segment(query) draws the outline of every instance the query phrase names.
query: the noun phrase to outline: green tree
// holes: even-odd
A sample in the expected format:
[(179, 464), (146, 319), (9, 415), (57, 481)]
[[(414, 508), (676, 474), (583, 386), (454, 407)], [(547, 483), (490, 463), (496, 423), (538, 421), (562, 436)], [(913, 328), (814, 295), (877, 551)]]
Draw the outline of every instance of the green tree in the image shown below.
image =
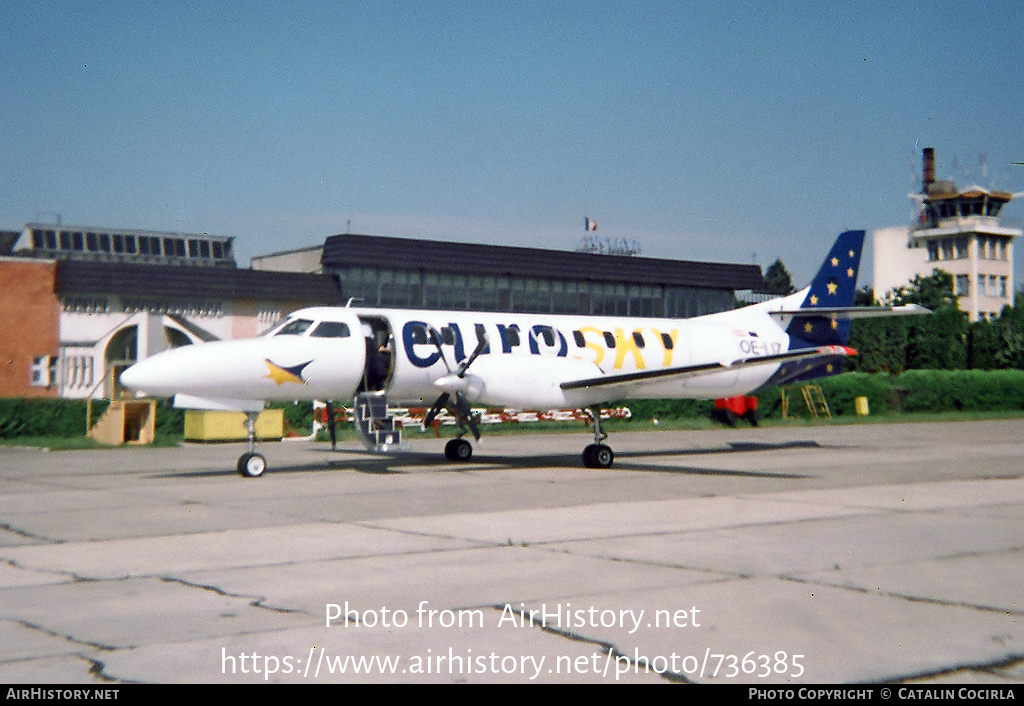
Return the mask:
[(768, 268), (764, 277), (766, 287), (764, 292), (777, 295), (787, 295), (795, 291), (790, 274), (781, 259), (777, 258)]
[(918, 304), (934, 311), (944, 306), (958, 308), (958, 302), (957, 297), (954, 292), (954, 279), (952, 274), (936, 268), (930, 276), (916, 275), (910, 282), (910, 288), (901, 287), (893, 290), (890, 297), (895, 305)]
[(866, 285), (856, 291), (854, 301), (854, 306), (877, 306), (878, 304), (875, 298), (873, 289), (870, 285)]
[(857, 356), (851, 360), (851, 370), (871, 373), (884, 372), (898, 374), (906, 369), (906, 354), (908, 330), (907, 322), (900, 317), (895, 318), (879, 318), (854, 320), (851, 330), (850, 346), (858, 352)]
[(997, 343), (994, 355), (998, 368), (1011, 369), (1024, 369), (1024, 289), (1016, 291), (1013, 306), (1005, 306), (997, 320), (992, 325)]
[(953, 289), (953, 276), (946, 272), (936, 269), (931, 276), (915, 276), (908, 286), (895, 289), (885, 298), (895, 305), (916, 303), (932, 310), (932, 315), (858, 320), (854, 321), (851, 334), (851, 346), (858, 350), (859, 358), (854, 365), (854, 369), (866, 372), (884, 372), (899, 373), (908, 369), (963, 369), (967, 363), (967, 316), (957, 308), (957, 299)]

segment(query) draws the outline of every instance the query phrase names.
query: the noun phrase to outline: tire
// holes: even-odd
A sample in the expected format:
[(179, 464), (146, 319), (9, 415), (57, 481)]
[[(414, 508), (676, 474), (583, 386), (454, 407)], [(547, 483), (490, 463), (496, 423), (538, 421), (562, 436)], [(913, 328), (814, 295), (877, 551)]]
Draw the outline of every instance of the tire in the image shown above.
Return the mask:
[(604, 444), (591, 444), (584, 449), (583, 456), (583, 461), (585, 466), (591, 468), (608, 468), (612, 466), (614, 459), (614, 454), (611, 448)]
[(473, 450), (471, 444), (463, 439), (458, 438), (450, 440), (446, 445), (445, 450), (445, 457), (452, 461), (461, 462), (468, 461), (472, 456)]
[(240, 475), (251, 478), (260, 477), (265, 473), (267, 465), (265, 459), (262, 455), (255, 453), (245, 453), (238, 459), (237, 469)]

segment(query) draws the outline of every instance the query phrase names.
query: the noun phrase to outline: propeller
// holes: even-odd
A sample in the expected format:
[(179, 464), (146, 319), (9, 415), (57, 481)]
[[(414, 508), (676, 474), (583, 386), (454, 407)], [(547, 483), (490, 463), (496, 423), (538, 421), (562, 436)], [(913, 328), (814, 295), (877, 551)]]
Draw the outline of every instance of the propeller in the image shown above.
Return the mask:
[(488, 345), (486, 334), (481, 331), (478, 335), (478, 344), (470, 356), (462, 361), (453, 374), (442, 347), (442, 336), (432, 327), (427, 330), (431, 341), (437, 348), (448, 374), (436, 382), (440, 387), (454, 389), (454, 404), (450, 404), (453, 395), (447, 390), (443, 391), (429, 411), (423, 421), (423, 428), (428, 427), (442, 410), (448, 407), (454, 414), (461, 425), (468, 426), (476, 440), (480, 439), (478, 421), (472, 414), (469, 402), (460, 388), (466, 389), (465, 376), (467, 370)]

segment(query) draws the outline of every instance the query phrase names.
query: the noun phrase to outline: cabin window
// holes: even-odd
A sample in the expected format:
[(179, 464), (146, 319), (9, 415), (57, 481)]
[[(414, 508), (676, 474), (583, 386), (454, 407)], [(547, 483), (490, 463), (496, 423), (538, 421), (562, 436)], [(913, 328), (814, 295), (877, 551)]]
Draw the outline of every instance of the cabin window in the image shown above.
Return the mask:
[(584, 348), (586, 344), (585, 343), (585, 339), (581, 331), (577, 330), (573, 330), (573, 336), (574, 340), (578, 348)]
[(661, 336), (663, 344), (665, 350), (673, 350), (673, 341), (670, 335), (666, 333), (662, 333)]
[(317, 338), (341, 338), (350, 336), (350, 328), (345, 322), (336, 322), (326, 321), (319, 324), (310, 335)]
[(607, 332), (603, 332), (603, 336), (605, 341), (608, 348), (615, 348), (616, 343), (614, 335), (610, 332), (605, 331)]
[(645, 342), (641, 332), (639, 331), (634, 331), (632, 334), (633, 339), (637, 347), (638, 348), (643, 349), (645, 346)]
[(303, 334), (313, 323), (311, 320), (301, 319), (292, 320), (274, 334), (278, 336), (285, 335), (291, 335), (298, 336)]

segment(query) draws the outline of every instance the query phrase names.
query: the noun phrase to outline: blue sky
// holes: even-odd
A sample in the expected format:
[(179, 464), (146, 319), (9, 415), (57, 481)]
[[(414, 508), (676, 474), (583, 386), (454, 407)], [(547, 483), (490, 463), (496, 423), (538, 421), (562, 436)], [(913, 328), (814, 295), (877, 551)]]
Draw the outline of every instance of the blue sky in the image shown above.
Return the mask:
[[(0, 5), (0, 89), (6, 108), (0, 137), (0, 228), (16, 228), (38, 217), (66, 223), (235, 235), (240, 263), (257, 254), (312, 245), (345, 230), (373, 234), (572, 249), (581, 241), (585, 215), (598, 221), (602, 238), (636, 240), (650, 256), (768, 264), (781, 256), (799, 284), (808, 280), (839, 230), (904, 224), (913, 214), (908, 192), (920, 190), (920, 149), (937, 149), (938, 177), (1015, 192), (1024, 190), (1024, 156), (1024, 4), (1013, 2), (571, 2), (105, 2), (8, 1)], [(1024, 207), (1015, 201), (1004, 215), (1020, 223)]]

